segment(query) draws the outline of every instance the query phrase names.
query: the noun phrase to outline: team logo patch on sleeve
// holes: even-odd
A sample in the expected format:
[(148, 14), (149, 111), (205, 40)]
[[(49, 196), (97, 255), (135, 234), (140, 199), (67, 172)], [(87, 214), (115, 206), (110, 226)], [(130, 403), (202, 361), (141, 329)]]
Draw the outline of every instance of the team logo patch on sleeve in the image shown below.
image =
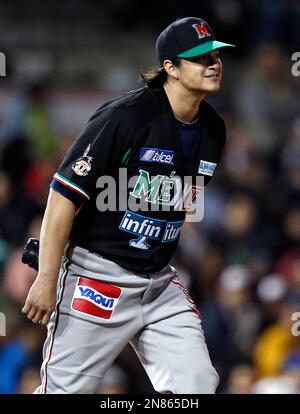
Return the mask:
[(73, 171), (78, 175), (81, 176), (87, 176), (90, 171), (92, 167), (91, 162), (92, 164), (93, 158), (93, 157), (87, 155), (90, 149), (91, 146), (90, 143), (86, 149), (85, 148), (84, 155), (82, 156), (78, 159), (76, 161), (72, 166)]
[(112, 315), (122, 291), (119, 287), (102, 282), (82, 277), (80, 277), (77, 283), (74, 294), (71, 307), (73, 310), (99, 318), (104, 319), (111, 319)]
[(202, 160), (200, 160), (199, 168), (198, 169), (198, 173), (200, 174), (212, 176), (217, 165), (216, 163), (206, 161)]

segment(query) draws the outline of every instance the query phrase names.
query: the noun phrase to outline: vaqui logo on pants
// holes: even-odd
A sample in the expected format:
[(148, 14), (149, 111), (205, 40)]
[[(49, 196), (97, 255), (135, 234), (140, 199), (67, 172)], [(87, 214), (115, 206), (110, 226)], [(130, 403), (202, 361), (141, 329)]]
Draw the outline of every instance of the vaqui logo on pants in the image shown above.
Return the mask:
[(74, 310), (97, 318), (106, 319), (111, 319), (112, 315), (122, 291), (119, 287), (88, 278), (80, 277), (78, 280), (75, 290), (71, 307)]

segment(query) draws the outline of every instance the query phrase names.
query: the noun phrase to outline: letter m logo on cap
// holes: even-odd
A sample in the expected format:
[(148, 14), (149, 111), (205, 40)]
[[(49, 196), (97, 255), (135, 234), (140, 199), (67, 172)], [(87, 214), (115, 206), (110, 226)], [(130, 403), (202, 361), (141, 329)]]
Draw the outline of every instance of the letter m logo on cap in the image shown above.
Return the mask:
[(202, 39), (202, 38), (207, 36), (211, 36), (211, 32), (209, 30), (207, 26), (203, 21), (201, 24), (193, 24), (193, 28), (195, 29), (197, 33), (199, 38)]

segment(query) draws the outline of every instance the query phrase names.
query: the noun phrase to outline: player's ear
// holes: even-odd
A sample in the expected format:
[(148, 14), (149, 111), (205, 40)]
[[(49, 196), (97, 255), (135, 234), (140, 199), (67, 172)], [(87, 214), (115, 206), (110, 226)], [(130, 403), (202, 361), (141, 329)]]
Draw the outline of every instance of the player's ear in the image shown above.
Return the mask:
[(177, 80), (178, 80), (177, 69), (177, 68), (173, 63), (171, 60), (165, 60), (163, 63), (163, 67), (167, 74), (173, 78)]

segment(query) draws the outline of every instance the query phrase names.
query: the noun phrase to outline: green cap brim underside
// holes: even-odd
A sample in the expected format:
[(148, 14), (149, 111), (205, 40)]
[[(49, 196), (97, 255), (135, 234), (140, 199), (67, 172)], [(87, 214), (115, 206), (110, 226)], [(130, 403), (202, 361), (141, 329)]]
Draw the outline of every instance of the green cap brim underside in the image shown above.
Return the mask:
[(211, 40), (197, 46), (182, 53), (181, 53), (176, 57), (182, 58), (186, 58), (193, 57), (208, 53), (215, 50), (226, 47), (235, 47), (235, 45), (225, 43), (214, 40)]

